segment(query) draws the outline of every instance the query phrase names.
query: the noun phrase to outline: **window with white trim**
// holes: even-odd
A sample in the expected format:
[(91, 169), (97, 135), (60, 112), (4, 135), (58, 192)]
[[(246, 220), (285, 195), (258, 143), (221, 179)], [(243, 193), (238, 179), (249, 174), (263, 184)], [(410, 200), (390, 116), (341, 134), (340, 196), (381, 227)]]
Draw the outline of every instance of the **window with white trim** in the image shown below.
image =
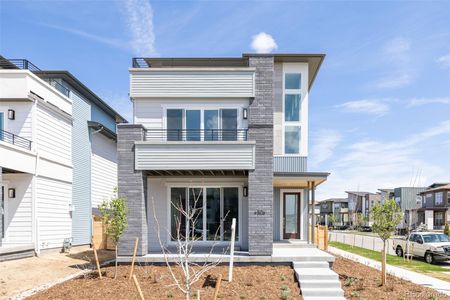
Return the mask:
[(284, 153), (294, 155), (300, 153), (301, 129), (301, 73), (285, 73), (284, 76), (284, 143)]

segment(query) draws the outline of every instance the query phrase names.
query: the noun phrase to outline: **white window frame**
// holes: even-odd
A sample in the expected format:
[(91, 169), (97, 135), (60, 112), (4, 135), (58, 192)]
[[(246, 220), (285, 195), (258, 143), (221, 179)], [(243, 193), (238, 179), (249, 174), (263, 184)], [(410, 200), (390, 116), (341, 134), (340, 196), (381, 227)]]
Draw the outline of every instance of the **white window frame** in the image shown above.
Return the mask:
[[(296, 70), (291, 67), (287, 69), (285, 64), (283, 67), (282, 82), (282, 112), (282, 126), (282, 152), (284, 156), (300, 156), (302, 151), (302, 129), (303, 125), (302, 110), (302, 104), (304, 92), (303, 89), (304, 74), (300, 70)], [(286, 121), (285, 110), (285, 95), (299, 95), (300, 99), (299, 108), (299, 121)], [(286, 146), (285, 142), (286, 138), (286, 127), (290, 127), (290, 126), (299, 128), (299, 134), (300, 132), (299, 141), (299, 153), (286, 153)], [(285, 89), (285, 84), (286, 74), (295, 74), (300, 74), (300, 89)]]
[(171, 212), (172, 208), (171, 201), (171, 188), (183, 188), (187, 189), (187, 198), (189, 194), (189, 188), (202, 188), (203, 199), (203, 210), (204, 214), (203, 221), (203, 239), (195, 242), (196, 244), (200, 245), (204, 245), (208, 246), (213, 244), (218, 245), (229, 245), (232, 241), (224, 241), (222, 236), (223, 230), (221, 232), (220, 237), (220, 241), (206, 240), (206, 236), (204, 233), (206, 229), (206, 219), (207, 221), (206, 212), (206, 188), (221, 188), (220, 197), (221, 220), (223, 218), (223, 193), (222, 188), (238, 188), (238, 237), (234, 244), (241, 246), (243, 217), (242, 210), (243, 194), (243, 188), (244, 184), (235, 183), (231, 184), (224, 183), (224, 184), (213, 183), (209, 184), (206, 183), (199, 185), (198, 184), (194, 185), (187, 183), (175, 183), (173, 184), (167, 184), (167, 223), (168, 233), (166, 243), (169, 245), (176, 245), (178, 242), (171, 240)]

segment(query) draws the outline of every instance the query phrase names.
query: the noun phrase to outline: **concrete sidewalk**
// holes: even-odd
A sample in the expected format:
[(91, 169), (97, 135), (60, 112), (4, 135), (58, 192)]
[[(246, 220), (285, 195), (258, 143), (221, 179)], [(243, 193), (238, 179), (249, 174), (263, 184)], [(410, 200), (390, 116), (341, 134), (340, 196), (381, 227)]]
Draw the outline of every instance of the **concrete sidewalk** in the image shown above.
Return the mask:
[[(450, 296), (450, 282), (445, 281), (438, 279), (402, 268), (389, 265), (387, 265), (387, 273), (391, 274), (399, 278), (410, 281), (416, 284), (426, 287), (431, 288), (439, 292)], [(362, 256), (358, 255), (329, 246), (328, 251), (334, 254), (357, 262), (379, 270), (381, 270), (381, 263), (371, 259), (366, 258)]]
[[(86, 264), (93, 261), (93, 251), (87, 247), (78, 247), (73, 249), (70, 254), (63, 254), (56, 251), (51, 253), (46, 253), (38, 257), (33, 257), (9, 261), (0, 262), (0, 299), (14, 299), (17, 295), (29, 290), (33, 290), (42, 286), (51, 285), (64, 278), (81, 274), (82, 270), (87, 269)], [(114, 251), (99, 250), (99, 260), (106, 261), (114, 257)]]

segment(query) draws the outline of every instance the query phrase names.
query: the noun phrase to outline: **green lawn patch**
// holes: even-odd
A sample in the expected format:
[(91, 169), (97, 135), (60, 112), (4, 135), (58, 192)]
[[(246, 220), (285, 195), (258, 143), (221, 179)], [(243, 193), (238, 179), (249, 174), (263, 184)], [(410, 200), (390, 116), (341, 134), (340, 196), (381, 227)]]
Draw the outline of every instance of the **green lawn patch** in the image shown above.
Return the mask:
[[(446, 274), (442, 274), (442, 272), (449, 272), (450, 270), (442, 267), (438, 265), (429, 264), (423, 261), (417, 259), (407, 262), (401, 257), (391, 255), (387, 255), (387, 264), (411, 270), (416, 272), (421, 273), (435, 277), (443, 280), (450, 281), (450, 275)], [(351, 245), (330, 241), (329, 245), (339, 249), (381, 262), (381, 253), (376, 251), (358, 247), (352, 247)]]

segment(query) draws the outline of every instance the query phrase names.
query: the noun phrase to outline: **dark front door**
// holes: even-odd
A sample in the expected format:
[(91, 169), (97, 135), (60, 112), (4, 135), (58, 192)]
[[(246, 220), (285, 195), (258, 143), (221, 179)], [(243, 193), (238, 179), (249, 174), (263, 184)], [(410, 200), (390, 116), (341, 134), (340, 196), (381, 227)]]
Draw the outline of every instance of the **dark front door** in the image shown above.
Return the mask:
[(300, 193), (284, 193), (283, 198), (283, 239), (300, 239)]

